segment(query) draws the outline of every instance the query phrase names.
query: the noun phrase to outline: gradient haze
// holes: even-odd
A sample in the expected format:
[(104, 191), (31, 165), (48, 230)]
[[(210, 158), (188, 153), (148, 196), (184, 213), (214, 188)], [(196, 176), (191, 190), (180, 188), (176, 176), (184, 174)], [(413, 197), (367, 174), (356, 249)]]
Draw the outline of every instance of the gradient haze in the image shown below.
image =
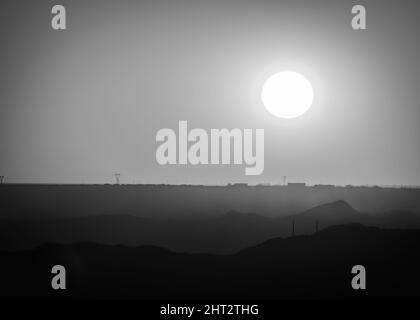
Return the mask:
[[(204, 1), (79, 1), (2, 1), (0, 12), (0, 66), (0, 175), (5, 175), (5, 182), (101, 183), (114, 181), (113, 172), (120, 172), (122, 183), (163, 183), (220, 184), (235, 181), (280, 183), (284, 174), (292, 181), (304, 181), (310, 183), (398, 185), (420, 185), (419, 105), (420, 91), (419, 3), (415, 1)], [(155, 162), (156, 132), (165, 127), (177, 129), (178, 120), (187, 120), (190, 128), (265, 128), (265, 170), (261, 176), (244, 176), (244, 166), (160, 166)], [(314, 86), (315, 98), (312, 108), (303, 116), (294, 120), (283, 120), (274, 117), (265, 110), (260, 98), (261, 85), (268, 76), (282, 70), (293, 70), (306, 76)], [(361, 3), (367, 8), (367, 31), (354, 31), (351, 27), (351, 7)], [(51, 7), (60, 3), (67, 8), (67, 31), (54, 31), (51, 27)]]

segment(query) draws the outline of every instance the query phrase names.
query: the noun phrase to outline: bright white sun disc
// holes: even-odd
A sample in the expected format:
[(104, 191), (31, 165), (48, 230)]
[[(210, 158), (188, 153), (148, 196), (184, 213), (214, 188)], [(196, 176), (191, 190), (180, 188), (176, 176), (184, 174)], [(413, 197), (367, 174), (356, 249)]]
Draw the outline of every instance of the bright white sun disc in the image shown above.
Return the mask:
[(313, 89), (311, 84), (305, 77), (298, 73), (290, 71), (284, 71), (275, 74), (266, 80), (263, 86), (261, 94), (261, 98), (264, 105), (269, 112), (278, 117), (289, 119), (298, 117), (305, 113), (311, 106), (313, 101), (314, 95)]

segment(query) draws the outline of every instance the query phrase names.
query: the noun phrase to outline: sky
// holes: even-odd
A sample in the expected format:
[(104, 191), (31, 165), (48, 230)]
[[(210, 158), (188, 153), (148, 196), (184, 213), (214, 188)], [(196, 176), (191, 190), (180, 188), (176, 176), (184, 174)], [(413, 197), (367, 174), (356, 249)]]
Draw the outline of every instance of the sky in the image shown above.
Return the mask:
[[(419, 1), (277, 1), (273, 0), (175, 1), (94, 0), (28, 1), (5, 0), (0, 6), (0, 175), (5, 175), (5, 182), (24, 183), (114, 183), (114, 172), (121, 173), (121, 183), (224, 184), (231, 182), (264, 183), (282, 183), (284, 175), (291, 181), (301, 181), (309, 184), (398, 185), (420, 185), (419, 102), (420, 90)], [(243, 165), (159, 165), (156, 161), (156, 133), (163, 128), (177, 129), (180, 120), (187, 120), (189, 128), (216, 129), (265, 129), (265, 168), (262, 175), (246, 177)], [(311, 109), (301, 117), (291, 120), (276, 118), (265, 109), (260, 98), (261, 86), (269, 76), (284, 69), (302, 73), (313, 84), (314, 102)], [(51, 7), (56, 4), (65, 5), (67, 12), (67, 31), (56, 31), (51, 28)], [(367, 10), (367, 30), (356, 31), (351, 28), (351, 9), (354, 4), (364, 4)]]

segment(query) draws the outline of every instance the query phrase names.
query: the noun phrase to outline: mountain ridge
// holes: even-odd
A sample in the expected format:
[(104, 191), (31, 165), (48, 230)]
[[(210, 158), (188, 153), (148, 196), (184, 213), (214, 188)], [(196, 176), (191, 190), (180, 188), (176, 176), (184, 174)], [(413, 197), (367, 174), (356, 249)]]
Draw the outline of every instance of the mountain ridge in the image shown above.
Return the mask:
[(37, 220), (6, 220), (0, 221), (0, 249), (18, 249), (32, 247), (45, 242), (71, 243), (77, 241), (88, 241), (111, 244), (148, 245), (163, 247), (179, 252), (228, 254), (246, 248), (272, 238), (291, 236), (294, 225), (294, 235), (305, 234), (311, 234), (328, 226), (352, 223), (358, 223), (387, 228), (420, 228), (420, 215), (413, 213), (389, 212), (375, 215), (358, 212), (345, 201), (335, 201), (331, 203), (324, 204), (294, 215), (274, 218), (252, 213), (242, 213), (235, 210), (231, 210), (217, 217), (204, 220), (177, 220), (155, 219), (126, 214), (120, 215), (116, 214), (69, 218), (61, 218)]

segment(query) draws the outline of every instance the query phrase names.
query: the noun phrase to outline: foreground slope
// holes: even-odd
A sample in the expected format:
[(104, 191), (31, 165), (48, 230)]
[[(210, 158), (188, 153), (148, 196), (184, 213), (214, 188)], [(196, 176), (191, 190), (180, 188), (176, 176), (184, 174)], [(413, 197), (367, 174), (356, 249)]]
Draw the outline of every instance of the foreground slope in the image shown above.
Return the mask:
[[(16, 252), (1, 252), (0, 276), (1, 298), (96, 298), (171, 299), (226, 299), (286, 299), (303, 298), (307, 299), (340, 298), (360, 299), (379, 298), (420, 298), (420, 246), (420, 230), (385, 230), (353, 224), (328, 228), (311, 236), (297, 236), (284, 239), (276, 238), (232, 255), (220, 256), (214, 255), (174, 253), (168, 250), (152, 247), (109, 246), (90, 243), (81, 243), (70, 245), (45, 244), (33, 250)], [(57, 292), (50, 289), (51, 267), (60, 263), (67, 268), (67, 291)], [(359, 263), (367, 268), (367, 291), (354, 291), (351, 287), (351, 267)]]

